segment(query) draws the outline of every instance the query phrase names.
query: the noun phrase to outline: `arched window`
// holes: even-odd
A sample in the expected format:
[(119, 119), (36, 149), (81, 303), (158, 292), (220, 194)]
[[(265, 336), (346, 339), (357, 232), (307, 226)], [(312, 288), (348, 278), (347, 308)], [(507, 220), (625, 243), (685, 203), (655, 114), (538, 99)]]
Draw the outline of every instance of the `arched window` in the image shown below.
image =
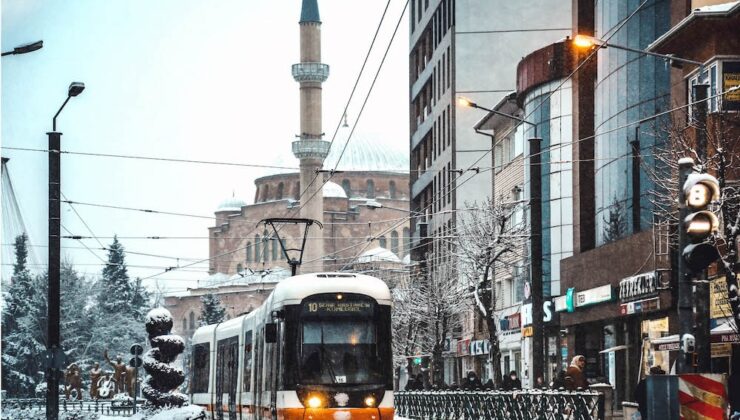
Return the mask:
[(349, 180), (348, 179), (344, 179), (342, 182), (342, 187), (345, 192), (345, 193), (349, 199), (351, 196), (351, 185)]
[(280, 246), (277, 239), (272, 237), (271, 241), (272, 245), (272, 261), (277, 261), (279, 253), (279, 246)]
[(182, 332), (188, 331), (187, 330), (187, 320), (188, 319), (184, 318), (182, 320)]
[(367, 198), (374, 198), (375, 196), (375, 185), (373, 180), (370, 179), (366, 181), (367, 189)]
[(262, 201), (268, 201), (270, 200), (269, 193), (269, 185), (265, 184), (263, 188), (263, 196)]
[(386, 238), (385, 236), (381, 236), (379, 239), (379, 246), (383, 248), (386, 248), (387, 243)]
[(254, 262), (259, 263), (260, 261), (260, 247), (259, 242), (260, 244), (260, 239), (259, 235), (255, 235), (254, 242)]
[(236, 268), (237, 274), (241, 273), (243, 270), (243, 265), (240, 263), (238, 263)]
[(280, 182), (277, 187), (276, 200), (281, 200), (283, 199), (284, 189), (284, 183), (282, 182)]
[(410, 229), (407, 227), (403, 229), (403, 242), (404, 240), (403, 247), (404, 254), (401, 258), (405, 257), (406, 254), (411, 254)]
[(396, 197), (396, 185), (394, 181), (390, 181), (389, 184), (389, 195), (391, 199), (395, 199)]
[(190, 330), (194, 330), (195, 328), (195, 316), (194, 312), (191, 311), (189, 315), (189, 322)]
[(295, 200), (299, 200), (300, 198), (300, 182), (298, 182), (294, 184), (293, 197)]
[(251, 242), (247, 242), (246, 249), (246, 262), (251, 262), (252, 260), (252, 244)]
[[(398, 256), (399, 256), (399, 236), (397, 232), (392, 230), (391, 235), (391, 251)], [(402, 255), (401, 258), (403, 258)]]
[(262, 243), (263, 251), (263, 258), (266, 262), (269, 256), (268, 249), (269, 240), (268, 237), (268, 233), (266, 229), (263, 233)]

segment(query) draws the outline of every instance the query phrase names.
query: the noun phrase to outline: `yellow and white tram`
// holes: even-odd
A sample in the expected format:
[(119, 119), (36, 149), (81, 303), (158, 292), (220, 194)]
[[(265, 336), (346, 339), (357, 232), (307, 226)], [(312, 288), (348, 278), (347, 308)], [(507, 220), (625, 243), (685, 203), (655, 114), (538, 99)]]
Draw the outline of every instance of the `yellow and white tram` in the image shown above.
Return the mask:
[(261, 307), (248, 314), (218, 324), (197, 328), (192, 338), (190, 393), (192, 403), (205, 407), (212, 419), (302, 419), (321, 420), (360, 419), (393, 420), (391, 328), (391, 295), (383, 280), (364, 275), (341, 273), (315, 273), (295, 276), (281, 281)]

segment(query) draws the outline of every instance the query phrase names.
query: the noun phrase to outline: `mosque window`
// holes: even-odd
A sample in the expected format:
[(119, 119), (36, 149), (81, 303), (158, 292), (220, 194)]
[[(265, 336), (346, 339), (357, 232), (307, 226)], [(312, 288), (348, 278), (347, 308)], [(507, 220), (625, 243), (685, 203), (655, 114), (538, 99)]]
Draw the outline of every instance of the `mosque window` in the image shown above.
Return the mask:
[(262, 201), (269, 201), (270, 197), (269, 196), (269, 185), (264, 185), (263, 190), (263, 194)]
[(268, 243), (269, 243), (267, 230), (265, 230), (263, 234), (262, 244), (263, 248), (263, 254), (262, 252), (263, 260), (266, 261), (267, 260), (269, 255), (268, 252)]
[(389, 194), (391, 199), (395, 199), (396, 197), (396, 185), (394, 181), (390, 181), (389, 186)]
[(351, 197), (351, 185), (349, 180), (348, 179), (344, 179), (342, 182), (342, 187), (347, 197)]
[(375, 196), (375, 185), (373, 180), (370, 179), (366, 181), (367, 187), (367, 198), (374, 198)]
[(247, 242), (246, 249), (246, 262), (251, 262), (252, 260), (252, 244), (251, 242)]
[(277, 261), (278, 257), (279, 248), (279, 244), (276, 238), (272, 238), (274, 239), (271, 239), (272, 247), (272, 261)]
[(379, 239), (379, 246), (382, 248), (386, 248), (387, 242), (386, 238), (385, 236), (381, 236)]
[(236, 268), (237, 274), (241, 273), (243, 270), (243, 265), (240, 263), (238, 263)]
[(189, 315), (189, 322), (190, 330), (194, 330), (195, 328), (195, 316), (194, 312), (191, 311)]
[(405, 255), (406, 254), (410, 254), (411, 250), (410, 233), (410, 229), (408, 228), (404, 228), (403, 231), (403, 239), (404, 243), (403, 245), (404, 257)]
[(391, 235), (391, 251), (398, 256), (399, 254), (399, 236), (397, 232), (392, 230)]
[(188, 319), (184, 318), (182, 320), (182, 332), (188, 331), (187, 330), (187, 320)]
[(276, 200), (281, 200), (283, 199), (284, 189), (284, 183), (282, 182), (280, 182), (277, 187)]
[(254, 262), (260, 262), (260, 247), (259, 245), (260, 239), (259, 235), (255, 235), (254, 246)]
[(300, 182), (296, 182), (298, 183), (295, 183), (293, 194), (293, 198), (296, 200), (299, 200), (300, 198)]

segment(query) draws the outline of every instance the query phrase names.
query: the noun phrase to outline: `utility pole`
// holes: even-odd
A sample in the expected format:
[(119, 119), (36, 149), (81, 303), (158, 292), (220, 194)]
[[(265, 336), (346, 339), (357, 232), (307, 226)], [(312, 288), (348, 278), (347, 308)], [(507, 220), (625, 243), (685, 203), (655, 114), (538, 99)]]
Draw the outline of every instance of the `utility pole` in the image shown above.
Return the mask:
[[(707, 269), (696, 272), (695, 281), (696, 323), (695, 339), (696, 337), (697, 372), (711, 372), (710, 318), (709, 309), (709, 283)], [(707, 157), (707, 140), (706, 136), (707, 118), (707, 100), (709, 86), (705, 84), (698, 84), (693, 86), (693, 112), (696, 140), (697, 155), (701, 163), (705, 164)]]
[(530, 177), (530, 213), (531, 219), (530, 223), (531, 229), (530, 235), (531, 261), (531, 290), (533, 335), (532, 336), (532, 384), (535, 384), (538, 377), (544, 377), (544, 361), (543, 346), (544, 328), (543, 311), (542, 246), (542, 194), (541, 165), (541, 138), (534, 137), (529, 139), (530, 153), (529, 161)]
[(49, 156), (48, 160), (49, 168), (48, 198), (49, 202), (48, 239), (48, 340), (47, 344), (49, 353), (47, 360), (47, 392), (46, 407), (47, 419), (58, 420), (59, 398), (59, 383), (61, 360), (59, 360), (62, 353), (60, 349), (61, 344), (60, 335), (60, 203), (60, 141), (62, 133), (56, 131), (54, 126), (54, 131), (47, 133)]

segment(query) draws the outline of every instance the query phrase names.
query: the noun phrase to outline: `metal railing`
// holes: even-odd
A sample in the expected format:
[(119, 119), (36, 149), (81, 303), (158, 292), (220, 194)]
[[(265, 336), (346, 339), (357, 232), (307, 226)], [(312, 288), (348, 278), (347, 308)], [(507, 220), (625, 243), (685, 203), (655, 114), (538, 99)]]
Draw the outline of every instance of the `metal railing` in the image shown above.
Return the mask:
[[(59, 406), (59, 413), (69, 412), (84, 413), (97, 413), (105, 415), (130, 416), (134, 414), (132, 404), (116, 404), (109, 400), (67, 400), (61, 399)], [(10, 398), (3, 400), (2, 409), (2, 419), (5, 420), (9, 411), (18, 412), (18, 411), (31, 413), (37, 411), (41, 411), (46, 409), (46, 400), (42, 398)]]
[(521, 391), (407, 391), (395, 393), (395, 405), (397, 414), (402, 417), (427, 420), (470, 419), (543, 420), (604, 420), (604, 394), (592, 391), (580, 391), (576, 392), (545, 390), (523, 390)]

